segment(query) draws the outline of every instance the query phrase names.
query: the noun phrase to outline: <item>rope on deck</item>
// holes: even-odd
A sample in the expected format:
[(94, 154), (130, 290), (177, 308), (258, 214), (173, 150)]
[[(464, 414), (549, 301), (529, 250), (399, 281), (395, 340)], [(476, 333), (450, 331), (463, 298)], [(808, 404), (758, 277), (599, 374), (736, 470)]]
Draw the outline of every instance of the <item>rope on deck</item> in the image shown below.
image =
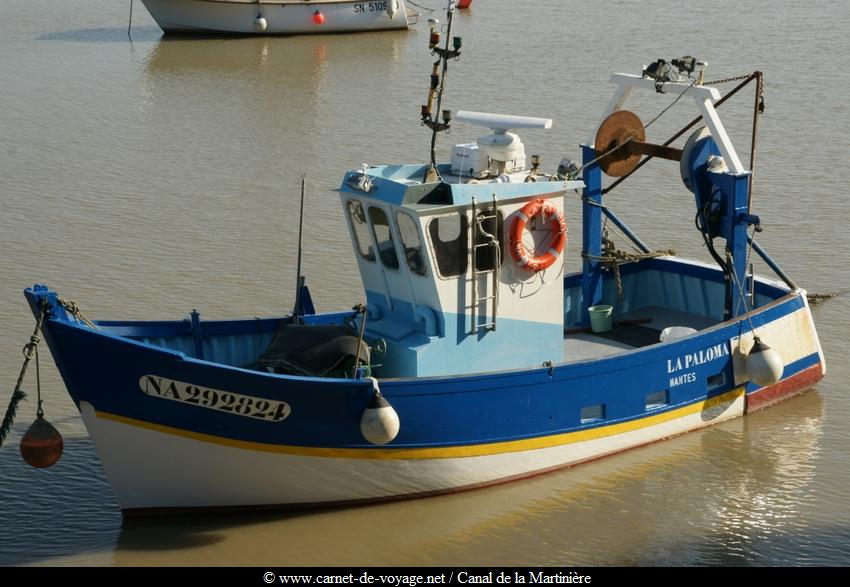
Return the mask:
[(619, 266), (626, 263), (635, 262), (665, 256), (675, 256), (676, 252), (672, 249), (651, 251), (647, 252), (630, 252), (618, 249), (612, 240), (608, 238), (607, 230), (602, 237), (602, 255), (592, 255), (582, 252), (582, 258), (589, 261), (596, 261), (601, 263), (605, 269), (607, 269), (613, 273), (616, 283), (618, 300), (622, 300), (623, 294), (622, 278), (619, 270)]

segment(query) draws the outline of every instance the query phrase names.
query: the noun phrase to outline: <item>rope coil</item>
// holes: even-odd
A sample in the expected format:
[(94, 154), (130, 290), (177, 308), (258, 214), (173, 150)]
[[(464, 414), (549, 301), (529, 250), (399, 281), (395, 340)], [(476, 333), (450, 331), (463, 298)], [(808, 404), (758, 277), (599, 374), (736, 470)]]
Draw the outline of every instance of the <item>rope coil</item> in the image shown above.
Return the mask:
[(608, 238), (607, 230), (602, 237), (602, 255), (592, 255), (583, 251), (581, 255), (584, 260), (600, 262), (604, 268), (612, 272), (614, 276), (616, 284), (618, 300), (622, 300), (623, 296), (622, 278), (619, 270), (619, 266), (626, 263), (635, 262), (665, 256), (675, 256), (676, 252), (672, 249), (651, 251), (646, 253), (642, 252), (638, 252), (634, 253), (618, 249), (612, 240)]

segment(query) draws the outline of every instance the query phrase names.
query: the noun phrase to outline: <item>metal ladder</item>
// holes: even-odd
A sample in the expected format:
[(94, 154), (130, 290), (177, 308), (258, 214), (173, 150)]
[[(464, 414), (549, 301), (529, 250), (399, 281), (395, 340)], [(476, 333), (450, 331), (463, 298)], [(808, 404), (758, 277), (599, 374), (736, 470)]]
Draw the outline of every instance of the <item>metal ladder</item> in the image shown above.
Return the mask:
[[(472, 282), (471, 293), (472, 302), (471, 307), (471, 334), (476, 334), (482, 329), (495, 331), (498, 312), (498, 295), (500, 279), (501, 255), (501, 248), (496, 236), (486, 231), (483, 225), (485, 220), (494, 219), (494, 232), (498, 232), (498, 214), (495, 194), (493, 194), (492, 206), (490, 210), (478, 211), (475, 197), (472, 198), (472, 222), (470, 227), (471, 235), (472, 272), (471, 277)], [(493, 268), (480, 270), (477, 263), (477, 250), (483, 247), (489, 247), (493, 249), (494, 257)], [(478, 290), (480, 277), (488, 275), (492, 276), (492, 293), (480, 298)], [(489, 321), (485, 311), (481, 314), (485, 322), (478, 324), (478, 314), (480, 302), (492, 301)], [(481, 236), (484, 242), (477, 242)]]

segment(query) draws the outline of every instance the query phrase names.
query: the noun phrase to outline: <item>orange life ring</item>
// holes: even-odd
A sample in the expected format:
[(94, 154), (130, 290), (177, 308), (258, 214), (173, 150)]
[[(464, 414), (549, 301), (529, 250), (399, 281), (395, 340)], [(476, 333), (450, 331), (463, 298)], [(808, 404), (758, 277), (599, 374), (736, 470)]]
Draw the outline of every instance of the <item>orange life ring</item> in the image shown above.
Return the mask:
[[(559, 258), (565, 247), (567, 239), (567, 230), (566, 223), (563, 213), (551, 202), (538, 198), (526, 204), (516, 215), (510, 230), (509, 237), (510, 250), (513, 257), (519, 266), (534, 272), (539, 272), (551, 266)], [(523, 234), (529, 220), (539, 214), (550, 226), (550, 231), (554, 236), (546, 251), (540, 255), (532, 255), (533, 251), (529, 251), (522, 241)]]

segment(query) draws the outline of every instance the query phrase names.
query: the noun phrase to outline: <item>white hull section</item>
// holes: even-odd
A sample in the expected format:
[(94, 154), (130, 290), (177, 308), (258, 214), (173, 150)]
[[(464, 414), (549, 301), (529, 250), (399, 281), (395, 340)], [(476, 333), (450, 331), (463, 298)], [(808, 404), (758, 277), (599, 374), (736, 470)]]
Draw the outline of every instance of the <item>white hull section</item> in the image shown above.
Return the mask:
[[(758, 327), (755, 331), (761, 340), (769, 344), (780, 356), (784, 365), (789, 365), (814, 353), (818, 354), (822, 372), (825, 373), (825, 360), (815, 328), (814, 323), (806, 297), (806, 293), (802, 291), (801, 295), (805, 304), (803, 308)], [(735, 379), (735, 384), (740, 385), (748, 381), (745, 365), (747, 356), (754, 343), (752, 333), (748, 333), (741, 337), (730, 340), (733, 356)]]
[[(409, 28), (403, 0), (386, 0), (357, 2), (336, 0), (327, 1), (245, 0), (142, 0), (152, 17), (165, 32), (209, 32), (251, 34), (300, 34), (346, 32), (400, 29)], [(254, 25), (258, 15), (265, 19), (266, 29), (259, 29)], [(320, 25), (313, 20), (317, 9), (325, 19)], [(386, 7), (389, 2), (396, 2), (396, 11), (387, 11)]]
[(743, 389), (725, 394), (723, 400), (707, 407), (692, 406), (630, 422), (609, 425), (604, 432), (583, 431), (560, 437), (563, 444), (535, 449), (474, 456), (434, 458), (344, 458), (281, 453), (270, 450), (254, 450), (190, 438), (120, 421), (98, 413), (86, 402), (81, 403), (82, 415), (122, 509), (221, 507), (333, 503), (380, 499), (450, 491), (490, 484), (578, 463), (662, 439), (743, 415), (744, 409)]

